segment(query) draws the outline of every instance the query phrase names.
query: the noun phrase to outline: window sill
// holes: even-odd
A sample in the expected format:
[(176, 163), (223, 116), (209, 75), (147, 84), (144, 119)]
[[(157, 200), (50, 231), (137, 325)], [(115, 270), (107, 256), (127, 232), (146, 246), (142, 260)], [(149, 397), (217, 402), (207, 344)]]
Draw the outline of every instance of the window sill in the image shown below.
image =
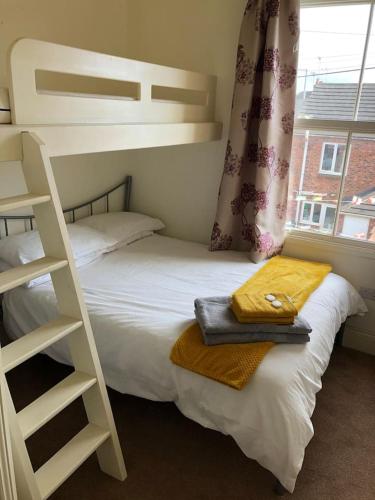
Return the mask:
[(342, 173), (340, 172), (333, 172), (329, 171), (319, 170), (319, 174), (322, 175), (332, 177), (341, 177), (342, 175)]
[(287, 239), (289, 243), (292, 243), (306, 245), (318, 248), (324, 248), (334, 252), (343, 253), (365, 257), (366, 258), (375, 259), (375, 243), (371, 243), (366, 241), (353, 240), (348, 238), (334, 236), (323, 234), (318, 234), (296, 229), (287, 230)]

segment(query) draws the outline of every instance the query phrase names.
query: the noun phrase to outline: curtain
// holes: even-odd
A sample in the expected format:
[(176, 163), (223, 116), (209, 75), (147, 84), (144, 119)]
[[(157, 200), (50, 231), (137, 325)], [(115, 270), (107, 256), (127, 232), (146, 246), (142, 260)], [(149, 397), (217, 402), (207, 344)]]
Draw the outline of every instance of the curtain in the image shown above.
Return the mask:
[(235, 81), (230, 128), (218, 201), (217, 213), (211, 236), (211, 250), (225, 250), (232, 249), (249, 251), (251, 259), (256, 262), (280, 252), (284, 241), (289, 169), (294, 119), (295, 90), (297, 71), (297, 45), (299, 33), (299, 0), (248, 0), (242, 23), (238, 48)]

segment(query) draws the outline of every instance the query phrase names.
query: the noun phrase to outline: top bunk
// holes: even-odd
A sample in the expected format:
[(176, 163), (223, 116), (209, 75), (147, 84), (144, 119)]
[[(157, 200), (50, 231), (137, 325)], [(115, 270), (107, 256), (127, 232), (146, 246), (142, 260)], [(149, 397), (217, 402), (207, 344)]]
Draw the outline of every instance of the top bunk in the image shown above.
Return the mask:
[(203, 142), (221, 139), (222, 124), (214, 121), (215, 105), (216, 77), (198, 73), (30, 39), (21, 39), (14, 44), (10, 53), (10, 80), (9, 97), (7, 89), (0, 89), (0, 122), (11, 122), (0, 124), (0, 161), (22, 160), (21, 132), (35, 132), (46, 145), (51, 157), (107, 151), (144, 148)]

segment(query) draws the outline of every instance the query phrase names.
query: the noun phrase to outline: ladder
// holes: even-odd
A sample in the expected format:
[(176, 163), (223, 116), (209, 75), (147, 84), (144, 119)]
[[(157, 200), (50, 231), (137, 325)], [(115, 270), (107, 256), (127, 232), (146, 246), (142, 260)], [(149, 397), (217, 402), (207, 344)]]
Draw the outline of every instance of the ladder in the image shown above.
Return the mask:
[[(18, 497), (21, 500), (39, 500), (48, 498), (95, 450), (101, 470), (120, 480), (126, 479), (126, 471), (103, 376), (88, 315), (79, 283), (62, 210), (47, 149), (36, 134), (24, 131), (21, 135), (23, 154), (22, 168), (29, 194), (0, 199), (0, 213), (26, 206), (32, 206), (46, 257), (9, 270), (0, 274), (0, 294), (50, 272), (58, 304), (59, 317), (6, 346), (0, 349), (0, 375), (3, 379), (6, 394), (2, 402), (8, 413), (9, 429)], [(64, 337), (68, 339), (74, 372), (19, 412), (16, 412), (4, 374)], [(34, 472), (24, 441), (78, 397), (82, 397), (89, 423), (38, 470)]]

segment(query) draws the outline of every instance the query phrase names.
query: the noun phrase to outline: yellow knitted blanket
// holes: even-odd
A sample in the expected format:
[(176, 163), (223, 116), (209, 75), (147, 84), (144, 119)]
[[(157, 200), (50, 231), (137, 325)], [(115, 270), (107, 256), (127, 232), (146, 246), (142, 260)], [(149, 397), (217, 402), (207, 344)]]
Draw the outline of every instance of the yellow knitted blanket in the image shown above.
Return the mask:
[[(239, 390), (243, 388), (250, 377), (255, 371), (268, 351), (273, 347), (274, 343), (270, 342), (261, 342), (245, 344), (231, 344), (207, 346), (203, 343), (201, 331), (198, 324), (194, 323), (183, 332), (177, 340), (172, 349), (170, 357), (172, 362), (184, 368), (220, 382)], [(271, 259), (259, 271), (234, 293), (236, 297), (249, 292), (256, 293), (260, 296), (274, 292), (285, 294), (293, 298), (293, 304), (299, 311), (309, 296), (319, 285), (331, 270), (331, 265), (278, 256)], [(252, 313), (246, 307), (239, 311), (245, 316)]]

